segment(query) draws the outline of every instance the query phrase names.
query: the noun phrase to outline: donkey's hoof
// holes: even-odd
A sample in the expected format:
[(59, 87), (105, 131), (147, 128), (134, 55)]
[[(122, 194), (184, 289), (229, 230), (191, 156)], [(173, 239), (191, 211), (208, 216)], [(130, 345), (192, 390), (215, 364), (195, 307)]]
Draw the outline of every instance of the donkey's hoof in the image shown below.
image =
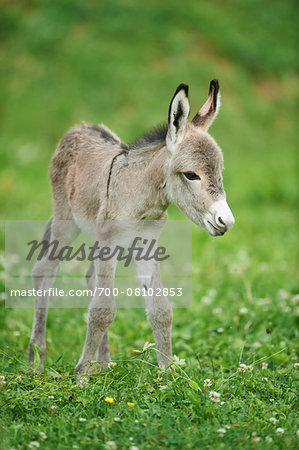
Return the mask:
[(89, 374), (96, 371), (94, 364), (93, 364), (90, 362), (84, 364), (79, 362), (75, 368), (74, 373), (76, 375), (82, 375)]
[(40, 373), (43, 372), (44, 368), (44, 367), (40, 365), (41, 366), (38, 366), (35, 370), (33, 367), (29, 367), (27, 370), (27, 373), (32, 373), (36, 372)]
[(74, 373), (75, 375), (84, 373), (83, 366), (84, 365), (78, 364), (77, 365), (74, 370)]

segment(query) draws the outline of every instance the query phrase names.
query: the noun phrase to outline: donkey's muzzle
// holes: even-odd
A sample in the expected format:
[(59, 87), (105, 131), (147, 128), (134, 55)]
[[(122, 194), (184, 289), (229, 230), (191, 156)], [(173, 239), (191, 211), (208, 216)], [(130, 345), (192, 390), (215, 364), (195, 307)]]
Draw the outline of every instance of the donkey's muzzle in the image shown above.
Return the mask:
[(208, 222), (213, 231), (213, 234), (219, 236), (223, 235), (227, 231), (234, 225), (235, 221), (234, 217), (225, 199), (216, 201), (212, 204), (209, 210), (210, 217), (208, 220)]

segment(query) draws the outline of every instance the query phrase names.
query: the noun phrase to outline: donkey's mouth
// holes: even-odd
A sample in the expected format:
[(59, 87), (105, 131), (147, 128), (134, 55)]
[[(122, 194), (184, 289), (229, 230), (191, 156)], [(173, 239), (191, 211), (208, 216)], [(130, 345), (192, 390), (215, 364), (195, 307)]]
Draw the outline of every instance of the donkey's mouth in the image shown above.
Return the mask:
[(212, 227), (214, 231), (216, 236), (221, 236), (225, 234), (225, 231), (222, 231), (211, 223), (210, 221), (207, 221), (211, 227)]

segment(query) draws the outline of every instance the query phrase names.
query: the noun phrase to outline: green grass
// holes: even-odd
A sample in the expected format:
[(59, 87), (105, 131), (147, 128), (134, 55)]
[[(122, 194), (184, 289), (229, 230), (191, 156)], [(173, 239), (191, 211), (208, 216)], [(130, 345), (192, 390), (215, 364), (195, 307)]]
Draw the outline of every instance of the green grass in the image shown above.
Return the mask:
[[(0, 118), (0, 206), (2, 219), (47, 219), (51, 214), (51, 195), (46, 173), (57, 141), (70, 126), (83, 120), (108, 125), (126, 141), (132, 140), (143, 131), (166, 120), (169, 102), (177, 85), (182, 82), (189, 83), (192, 115), (205, 100), (210, 79), (217, 77), (220, 82), (223, 106), (211, 132), (223, 149), (226, 168), (224, 178), (228, 201), (236, 218), (236, 225), (225, 237), (215, 239), (193, 226), (193, 308), (174, 311), (173, 332), (174, 354), (184, 359), (187, 365), (160, 376), (153, 348), (138, 355), (133, 350), (142, 350), (145, 341), (153, 342), (150, 326), (142, 309), (120, 309), (110, 329), (111, 355), (117, 365), (107, 373), (97, 373), (82, 387), (76, 385), (72, 373), (82, 348), (86, 327), (84, 310), (50, 310), (48, 319), (46, 369), (42, 374), (27, 374), (27, 353), (33, 310), (5, 309), (3, 293), (0, 308), (0, 375), (5, 376), (5, 383), (0, 385), (0, 449), (25, 448), (36, 440), (44, 449), (101, 448), (111, 440), (117, 448), (223, 448), (292, 449), (298, 446), (297, 428), (298, 361), (298, 290), (297, 173), (298, 60), (296, 47), (298, 12), (294, 2), (264, 1), (148, 1), (141, 6), (134, 0), (73, 2), (32, 0), (25, 2), (0, 2)], [(211, 390), (221, 393), (220, 402), (213, 402), (208, 395)], [(253, 366), (252, 371), (238, 372), (239, 363)], [(175, 208), (170, 207), (170, 218), (182, 217)], [(206, 378), (212, 379), (212, 387), (203, 387)], [(107, 403), (104, 397), (113, 397), (114, 403)], [(277, 427), (285, 429), (282, 435), (276, 432)]]

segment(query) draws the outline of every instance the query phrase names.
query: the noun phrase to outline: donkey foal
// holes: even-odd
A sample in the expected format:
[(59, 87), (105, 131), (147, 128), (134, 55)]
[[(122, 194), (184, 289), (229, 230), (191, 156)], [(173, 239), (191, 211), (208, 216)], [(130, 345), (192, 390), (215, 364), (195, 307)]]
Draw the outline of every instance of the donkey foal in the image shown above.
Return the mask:
[[(118, 136), (103, 125), (84, 124), (76, 126), (66, 133), (59, 144), (51, 164), (50, 173), (53, 196), (53, 215), (48, 225), (45, 237), (47, 241), (58, 240), (60, 249), (74, 241), (82, 229), (87, 232), (104, 246), (112, 246), (119, 236), (118, 222), (126, 220), (135, 221), (146, 229), (148, 219), (159, 219), (161, 227), (156, 230), (157, 239), (163, 223), (167, 220), (166, 208), (173, 202), (196, 224), (214, 236), (221, 236), (234, 225), (234, 218), (227, 203), (222, 179), (223, 161), (222, 152), (214, 140), (207, 132), (219, 109), (219, 86), (217, 80), (211, 80), (208, 99), (189, 124), (187, 121), (190, 109), (188, 98), (188, 86), (184, 84), (179, 85), (170, 103), (168, 115), (168, 124), (148, 133), (128, 146), (121, 141)], [(93, 296), (90, 303), (87, 332), (83, 351), (75, 371), (85, 373), (91, 370), (91, 360), (110, 361), (107, 329), (116, 315), (115, 301), (112, 295)], [(167, 298), (146, 295), (145, 300), (149, 319), (151, 323), (158, 353), (158, 363), (167, 366), (172, 355), (171, 334), (172, 310)], [(36, 297), (34, 319), (29, 351), (29, 360), (32, 365), (34, 359), (33, 344), (39, 346), (41, 363), (38, 370), (43, 370), (43, 361), (46, 348), (45, 337), (48, 297)], [(91, 265), (87, 277), (88, 287), (108, 287), (112, 293), (117, 260), (104, 261), (97, 260)], [(33, 272), (33, 283), (38, 290), (51, 288), (59, 268), (58, 260), (50, 261), (45, 257), (36, 263)], [(140, 262), (135, 264), (136, 276), (143, 286), (153, 288), (152, 293), (161, 285), (158, 262), (151, 262), (150, 270)]]

